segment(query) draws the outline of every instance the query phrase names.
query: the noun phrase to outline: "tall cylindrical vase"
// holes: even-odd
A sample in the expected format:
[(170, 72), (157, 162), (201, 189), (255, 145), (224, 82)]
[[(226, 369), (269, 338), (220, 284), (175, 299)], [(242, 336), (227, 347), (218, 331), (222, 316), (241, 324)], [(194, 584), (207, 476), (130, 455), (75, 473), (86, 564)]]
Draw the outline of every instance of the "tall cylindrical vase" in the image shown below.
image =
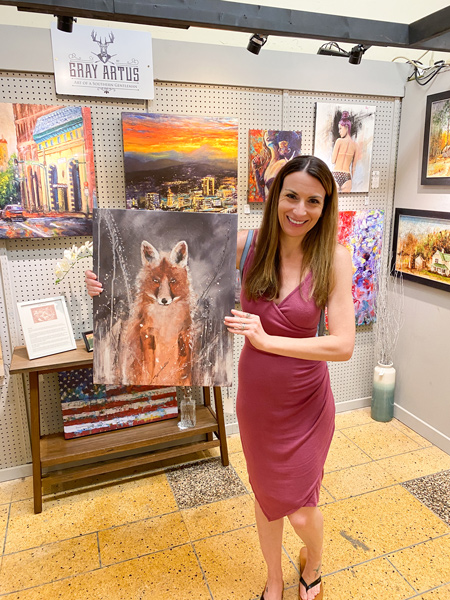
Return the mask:
[(374, 369), (372, 397), (371, 408), (371, 416), (375, 421), (384, 422), (388, 422), (393, 419), (394, 407), (395, 383), (396, 372), (392, 363), (384, 365), (379, 362)]

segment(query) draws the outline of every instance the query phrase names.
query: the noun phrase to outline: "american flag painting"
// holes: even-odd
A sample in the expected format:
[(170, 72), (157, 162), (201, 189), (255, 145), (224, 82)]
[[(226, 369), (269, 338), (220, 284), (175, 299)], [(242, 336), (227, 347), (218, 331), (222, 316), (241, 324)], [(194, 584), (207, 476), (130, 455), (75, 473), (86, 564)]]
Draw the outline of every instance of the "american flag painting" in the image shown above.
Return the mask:
[(80, 369), (71, 371), (65, 371), (58, 373), (64, 426), (64, 435), (66, 439), (84, 436), (176, 417), (178, 413), (175, 387), (135, 386), (121, 386), (99, 385), (93, 384), (93, 369)]

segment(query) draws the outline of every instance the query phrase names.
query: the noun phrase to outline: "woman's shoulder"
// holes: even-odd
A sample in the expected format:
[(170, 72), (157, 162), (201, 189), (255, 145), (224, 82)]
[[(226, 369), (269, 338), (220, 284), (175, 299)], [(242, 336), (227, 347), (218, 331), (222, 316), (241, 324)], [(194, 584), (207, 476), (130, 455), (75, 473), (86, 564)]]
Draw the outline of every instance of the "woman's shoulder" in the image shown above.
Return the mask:
[(237, 238), (237, 253), (236, 258), (237, 268), (239, 268), (240, 261), (247, 241), (249, 233), (252, 231), (256, 231), (257, 230), (252, 230), (245, 229), (238, 231)]
[(339, 268), (340, 267), (347, 267), (352, 264), (351, 255), (349, 251), (345, 246), (340, 243), (336, 243), (334, 257), (334, 266)]

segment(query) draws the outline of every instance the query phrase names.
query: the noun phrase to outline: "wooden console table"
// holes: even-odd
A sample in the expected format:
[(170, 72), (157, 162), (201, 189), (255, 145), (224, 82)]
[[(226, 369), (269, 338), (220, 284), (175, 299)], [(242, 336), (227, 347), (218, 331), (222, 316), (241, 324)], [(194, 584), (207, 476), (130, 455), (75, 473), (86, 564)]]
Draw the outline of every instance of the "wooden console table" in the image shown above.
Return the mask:
[[(10, 375), (24, 373), (29, 374), (30, 392), (30, 409), (33, 482), (34, 513), (42, 513), (42, 484), (43, 478), (50, 484), (103, 474), (184, 455), (219, 446), (223, 465), (227, 467), (229, 463), (221, 391), (217, 386), (213, 388), (216, 412), (211, 405), (210, 388), (203, 388), (203, 406), (197, 406), (196, 426), (185, 430), (180, 430), (177, 425), (177, 419), (170, 419), (68, 440), (60, 433), (41, 437), (40, 422), (39, 375), (54, 372), (92, 367), (93, 361), (92, 353), (87, 353), (83, 341), (77, 340), (77, 349), (37, 359), (29, 360), (25, 346), (15, 348), (10, 369)], [(193, 437), (202, 434), (207, 434), (204, 441), (190, 442), (120, 458), (111, 459), (76, 467), (64, 467), (60, 470), (43, 473), (44, 468), (95, 458), (106, 458), (114, 454)], [(214, 432), (218, 439), (213, 439)]]

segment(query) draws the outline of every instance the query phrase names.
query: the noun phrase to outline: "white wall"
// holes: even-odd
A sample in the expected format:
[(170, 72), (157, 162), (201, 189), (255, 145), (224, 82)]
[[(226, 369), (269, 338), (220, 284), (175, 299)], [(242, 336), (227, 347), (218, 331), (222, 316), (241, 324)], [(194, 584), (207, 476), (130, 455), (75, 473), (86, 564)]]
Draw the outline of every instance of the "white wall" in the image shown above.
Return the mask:
[[(395, 366), (397, 370), (396, 410), (395, 415), (401, 420), (445, 450), (450, 453), (450, 387), (449, 383), (450, 363), (450, 293), (414, 282), (405, 281), (405, 319), (395, 356)], [(395, 207), (450, 212), (450, 187), (436, 186), (421, 186), (420, 181), (426, 102), (426, 96), (450, 89), (450, 71), (436, 77), (430, 85), (422, 87), (414, 82), (407, 84), (405, 97), (403, 101), (399, 143), (395, 201)]]

